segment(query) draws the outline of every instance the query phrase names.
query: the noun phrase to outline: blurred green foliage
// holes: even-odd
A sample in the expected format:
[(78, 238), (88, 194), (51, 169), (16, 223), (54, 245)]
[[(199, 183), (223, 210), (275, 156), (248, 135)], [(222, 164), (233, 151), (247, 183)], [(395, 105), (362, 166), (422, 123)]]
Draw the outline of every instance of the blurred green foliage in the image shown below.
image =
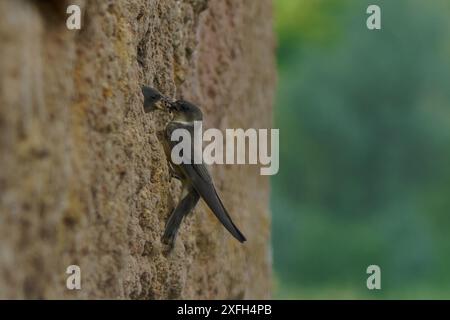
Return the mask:
[[(445, 0), (422, 1), (418, 0), (373, 1), (363, 0), (275, 0), (278, 40), (279, 85), (275, 111), (276, 127), (280, 129), (280, 171), (272, 180), (273, 243), (276, 278), (276, 298), (450, 298), (450, 27), (449, 20), (450, 2)], [(382, 272), (382, 291), (374, 292), (366, 288), (366, 267), (372, 264), (380, 265)], [(366, 8), (371, 4), (378, 4), (382, 11), (382, 30), (372, 31), (366, 28)]]

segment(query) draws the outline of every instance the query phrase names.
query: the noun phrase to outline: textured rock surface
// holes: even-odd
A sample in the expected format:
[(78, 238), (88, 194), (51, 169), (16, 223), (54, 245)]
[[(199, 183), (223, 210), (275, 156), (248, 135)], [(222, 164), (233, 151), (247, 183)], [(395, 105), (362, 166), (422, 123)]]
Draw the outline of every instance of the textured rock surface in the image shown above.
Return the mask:
[[(192, 215), (185, 220), (173, 251), (169, 253), (160, 241), (166, 219), (178, 199), (180, 183), (169, 178), (167, 165), (158, 136), (168, 118), (161, 112), (143, 114), (140, 85), (148, 84), (173, 97), (183, 97), (199, 104), (205, 112), (205, 127), (229, 128), (270, 127), (274, 81), (273, 40), (270, 1), (172, 0), (69, 1), (80, 4), (83, 10), (82, 31), (68, 31), (65, 26), (67, 1), (2, 0), (0, 6), (0, 57), (0, 298), (266, 298), (270, 297), (271, 276), (269, 236), (268, 179), (260, 176), (257, 166), (212, 166), (211, 171), (224, 202), (234, 219), (249, 240), (244, 246), (235, 241), (203, 206), (198, 206)], [(82, 291), (68, 291), (65, 286), (67, 265), (79, 264), (82, 275)]]

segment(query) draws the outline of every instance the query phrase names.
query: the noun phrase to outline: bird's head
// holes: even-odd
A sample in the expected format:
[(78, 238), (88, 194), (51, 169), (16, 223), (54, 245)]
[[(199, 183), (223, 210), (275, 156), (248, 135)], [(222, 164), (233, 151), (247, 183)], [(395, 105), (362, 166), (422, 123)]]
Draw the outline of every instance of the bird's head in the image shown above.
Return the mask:
[(191, 103), (183, 100), (179, 100), (172, 103), (171, 104), (170, 110), (174, 115), (174, 120), (177, 121), (185, 122), (202, 121), (203, 117), (203, 115), (201, 111), (198, 107)]

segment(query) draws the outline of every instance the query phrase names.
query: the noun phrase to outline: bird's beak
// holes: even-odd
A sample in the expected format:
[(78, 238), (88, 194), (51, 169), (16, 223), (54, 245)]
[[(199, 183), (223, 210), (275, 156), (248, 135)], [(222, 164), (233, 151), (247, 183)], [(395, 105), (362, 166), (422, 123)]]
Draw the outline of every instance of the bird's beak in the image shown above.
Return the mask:
[(173, 112), (179, 109), (177, 109), (177, 104), (178, 103), (167, 100), (165, 100), (165, 101), (167, 104), (167, 110), (168, 108), (170, 112)]
[(164, 107), (162, 102), (161, 101), (157, 101), (159, 102), (155, 103), (155, 106), (154, 104), (155, 109), (160, 110), (164, 110)]
[(169, 108), (168, 106), (169, 111), (174, 112), (174, 111), (178, 111), (177, 103), (175, 102), (168, 102)]

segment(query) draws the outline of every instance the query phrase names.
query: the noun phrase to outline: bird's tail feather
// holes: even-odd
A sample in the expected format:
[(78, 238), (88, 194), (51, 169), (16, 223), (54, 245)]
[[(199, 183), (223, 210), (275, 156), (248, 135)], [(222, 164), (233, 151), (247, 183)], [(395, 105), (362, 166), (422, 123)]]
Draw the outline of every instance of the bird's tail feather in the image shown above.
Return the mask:
[(195, 190), (191, 190), (179, 203), (167, 221), (165, 231), (161, 239), (162, 242), (173, 247), (178, 233), (179, 228), (183, 219), (195, 206), (199, 200), (200, 196), (198, 194)]

